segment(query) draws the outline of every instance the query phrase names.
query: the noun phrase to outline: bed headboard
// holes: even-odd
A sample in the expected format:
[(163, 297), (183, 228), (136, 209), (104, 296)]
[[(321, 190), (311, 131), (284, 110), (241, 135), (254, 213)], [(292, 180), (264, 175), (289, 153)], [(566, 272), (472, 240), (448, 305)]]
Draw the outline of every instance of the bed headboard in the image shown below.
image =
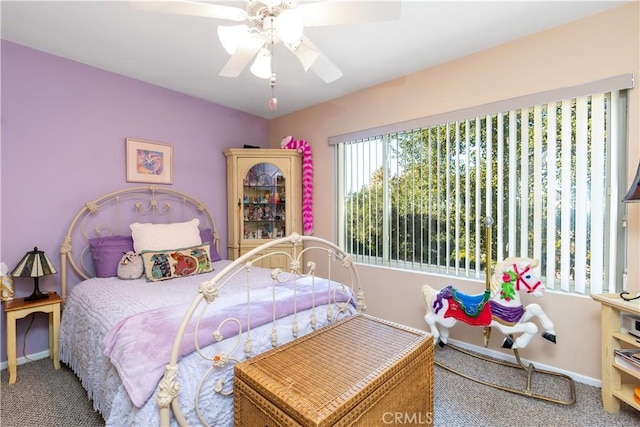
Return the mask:
[(214, 245), (219, 250), (219, 235), (211, 212), (202, 202), (184, 193), (166, 188), (154, 185), (150, 186), (130, 187), (107, 194), (87, 202), (74, 217), (66, 233), (60, 249), (61, 257), (61, 297), (66, 299), (68, 274), (67, 265), (82, 280), (96, 276), (89, 244), (89, 238), (117, 235), (131, 235), (130, 224), (134, 222), (149, 223), (162, 223), (183, 222), (196, 218), (200, 219), (200, 229), (212, 228)]

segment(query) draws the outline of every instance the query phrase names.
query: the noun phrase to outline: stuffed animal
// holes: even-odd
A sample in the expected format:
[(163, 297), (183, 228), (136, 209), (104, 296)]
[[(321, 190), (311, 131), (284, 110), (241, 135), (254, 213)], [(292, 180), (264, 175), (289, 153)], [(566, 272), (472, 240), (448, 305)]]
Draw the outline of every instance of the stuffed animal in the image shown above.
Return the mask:
[(143, 273), (143, 265), (142, 258), (136, 253), (132, 251), (129, 251), (124, 254), (119, 263), (117, 269), (117, 276), (121, 279), (137, 279), (141, 277)]
[(286, 149), (294, 149), (301, 153), (303, 161), (302, 168), (302, 175), (303, 197), (302, 205), (303, 225), (303, 234), (308, 235), (313, 234), (313, 217), (312, 204), (313, 182), (313, 166), (311, 148), (308, 142), (304, 140), (295, 140), (293, 136), (287, 136), (281, 140), (281, 148)]

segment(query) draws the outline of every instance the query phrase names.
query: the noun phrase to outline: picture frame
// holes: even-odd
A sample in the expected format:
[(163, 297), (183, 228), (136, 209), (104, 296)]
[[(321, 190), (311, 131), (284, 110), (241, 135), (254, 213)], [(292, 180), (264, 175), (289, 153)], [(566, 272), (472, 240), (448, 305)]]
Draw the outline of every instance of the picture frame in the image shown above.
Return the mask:
[(132, 138), (126, 138), (126, 182), (133, 182), (162, 184), (173, 184), (173, 150), (172, 146), (168, 144)]

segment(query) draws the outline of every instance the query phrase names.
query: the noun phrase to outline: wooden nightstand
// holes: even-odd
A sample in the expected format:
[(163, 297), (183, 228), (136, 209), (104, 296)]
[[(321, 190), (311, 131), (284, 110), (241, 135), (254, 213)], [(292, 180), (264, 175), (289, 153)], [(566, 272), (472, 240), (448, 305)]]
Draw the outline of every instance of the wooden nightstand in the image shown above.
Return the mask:
[(49, 294), (49, 298), (33, 301), (26, 301), (22, 298), (17, 298), (13, 300), (2, 302), (7, 318), (7, 353), (9, 376), (9, 384), (14, 384), (17, 379), (16, 344), (16, 321), (32, 313), (39, 312), (48, 313), (49, 321), (49, 348), (50, 356), (53, 360), (55, 369), (60, 369), (59, 356), (59, 343), (60, 311), (61, 304), (63, 300), (54, 292)]

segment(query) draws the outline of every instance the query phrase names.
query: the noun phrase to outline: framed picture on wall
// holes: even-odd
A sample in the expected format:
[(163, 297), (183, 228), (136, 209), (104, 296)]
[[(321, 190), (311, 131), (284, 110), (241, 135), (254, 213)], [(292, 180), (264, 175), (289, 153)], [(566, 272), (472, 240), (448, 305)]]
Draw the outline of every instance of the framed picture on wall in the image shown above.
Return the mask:
[(126, 182), (133, 182), (151, 183), (162, 184), (173, 184), (172, 167), (173, 159), (172, 146), (167, 144), (130, 138), (126, 138)]

